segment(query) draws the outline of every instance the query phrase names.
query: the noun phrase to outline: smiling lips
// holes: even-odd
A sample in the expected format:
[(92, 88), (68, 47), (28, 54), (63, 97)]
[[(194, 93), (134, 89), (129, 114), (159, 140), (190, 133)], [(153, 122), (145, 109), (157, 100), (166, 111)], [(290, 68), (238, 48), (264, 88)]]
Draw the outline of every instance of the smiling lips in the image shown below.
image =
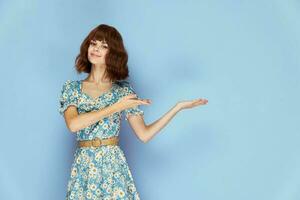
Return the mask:
[(97, 57), (101, 57), (100, 56), (93, 53), (91, 53), (91, 56)]

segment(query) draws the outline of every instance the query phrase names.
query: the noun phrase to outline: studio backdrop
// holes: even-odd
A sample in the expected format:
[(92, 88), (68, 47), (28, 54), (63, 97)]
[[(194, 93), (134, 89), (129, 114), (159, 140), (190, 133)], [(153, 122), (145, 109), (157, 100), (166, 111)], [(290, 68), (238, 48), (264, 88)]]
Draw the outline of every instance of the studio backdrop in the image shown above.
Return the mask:
[(0, 47), (2, 76), (1, 81), (1, 108), (0, 183), (0, 199), (11, 200), (45, 200), (64, 199), (76, 145), (76, 136), (69, 131), (63, 118), (58, 112), (61, 87), (66, 80), (82, 80), (87, 74), (77, 74), (74, 67), (81, 43), (90, 30), (100, 24), (107, 24), (116, 27), (122, 35), (129, 57), (128, 63), (130, 74), (129, 80), (140, 98), (149, 98), (153, 103), (149, 106), (141, 106), (146, 124), (150, 124), (164, 115), (179, 101), (200, 98), (208, 99), (209, 104), (179, 112), (153, 139), (146, 143), (140, 142), (126, 120), (121, 121), (120, 145), (124, 152), (142, 200), (180, 200), (184, 199), (207, 200), (300, 200), (300, 149), (299, 145), (300, 137), (300, 80), (300, 2), (296, 0), (242, 0), (130, 1), (7, 1), (0, 2)]

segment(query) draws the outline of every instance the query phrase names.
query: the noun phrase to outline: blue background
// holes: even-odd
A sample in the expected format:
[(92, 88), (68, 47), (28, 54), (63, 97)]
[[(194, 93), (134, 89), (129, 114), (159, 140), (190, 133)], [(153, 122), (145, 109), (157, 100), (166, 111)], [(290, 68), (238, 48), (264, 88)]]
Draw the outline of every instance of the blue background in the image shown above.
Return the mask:
[(75, 147), (75, 135), (69, 132), (62, 117), (58, 112), (60, 90), (65, 80), (85, 78), (87, 74), (76, 75), (74, 61), (82, 41), (93, 28), (102, 23), (116, 27), (122, 35), (129, 54), (130, 81), (140, 97), (152, 99), (152, 106), (141, 106), (145, 113), (145, 120), (148, 125), (161, 117), (179, 101), (205, 97), (209, 101), (207, 105), (181, 111), (152, 140), (145, 144), (139, 141), (124, 119), (121, 131), (121, 146), (125, 153), (142, 200), (188, 199), (211, 200), (300, 200), (300, 163), (299, 156), (300, 124), (300, 93), (300, 2), (296, 0), (259, 0), (153, 1), (0, 1), (1, 43), (0, 47), (2, 76), (1, 81), (1, 132), (0, 199), (37, 200), (64, 199)]

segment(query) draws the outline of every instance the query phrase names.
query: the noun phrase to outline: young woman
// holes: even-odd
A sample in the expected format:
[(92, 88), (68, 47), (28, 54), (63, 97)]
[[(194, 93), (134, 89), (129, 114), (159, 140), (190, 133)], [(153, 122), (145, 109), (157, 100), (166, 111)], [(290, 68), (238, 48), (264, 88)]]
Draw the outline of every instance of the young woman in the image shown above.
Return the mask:
[(140, 105), (151, 105), (150, 99), (140, 99), (129, 82), (124, 79), (129, 78), (129, 72), (127, 64), (128, 56), (124, 46), (122, 38), (119, 32), (114, 27), (103, 24), (98, 26), (90, 32), (81, 45), (80, 52), (75, 61), (76, 69), (78, 73), (85, 72), (89, 75), (83, 80), (66, 80), (63, 84), (59, 101), (59, 113), (63, 115), (68, 129), (77, 136), (78, 146), (74, 155), (74, 161), (71, 167), (70, 178), (68, 182), (67, 189), (66, 199), (129, 199), (136, 200), (140, 199), (139, 194), (136, 188), (131, 172), (124, 154), (122, 150), (118, 144), (121, 119), (123, 114), (138, 138), (145, 143), (152, 139), (180, 110), (205, 104), (209, 101), (205, 99), (197, 99), (189, 101), (180, 101), (163, 116), (151, 124), (145, 124), (143, 116), (144, 112), (140, 109)]

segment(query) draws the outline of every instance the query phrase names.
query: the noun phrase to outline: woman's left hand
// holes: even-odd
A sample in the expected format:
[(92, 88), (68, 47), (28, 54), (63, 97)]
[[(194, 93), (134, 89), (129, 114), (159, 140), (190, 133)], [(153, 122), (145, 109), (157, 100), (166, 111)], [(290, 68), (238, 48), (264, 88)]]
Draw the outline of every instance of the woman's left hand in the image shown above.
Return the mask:
[(208, 103), (208, 100), (203, 98), (200, 98), (198, 99), (183, 101), (178, 102), (177, 105), (181, 111), (182, 108), (183, 109), (192, 108), (200, 105), (204, 105)]

